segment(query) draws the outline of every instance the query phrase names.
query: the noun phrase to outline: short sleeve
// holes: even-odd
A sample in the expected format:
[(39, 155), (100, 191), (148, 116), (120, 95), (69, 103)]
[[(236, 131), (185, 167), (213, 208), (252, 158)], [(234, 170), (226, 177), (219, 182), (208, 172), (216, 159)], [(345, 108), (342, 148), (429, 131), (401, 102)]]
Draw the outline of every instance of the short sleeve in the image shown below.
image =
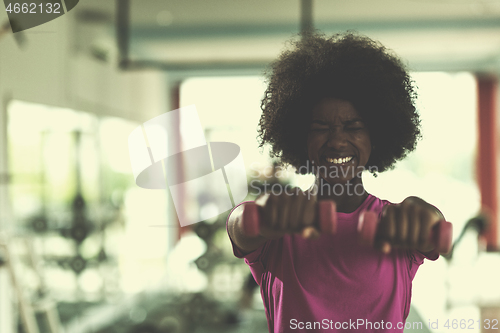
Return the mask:
[(418, 251), (417, 250), (417, 254), (422, 256), (426, 259), (433, 261), (437, 260), (438, 259), (440, 255), (436, 248), (431, 251), (426, 253), (425, 253)]
[(439, 258), (439, 254), (437, 250), (435, 249), (432, 251), (427, 253), (423, 253), (417, 250), (415, 251), (407, 251), (408, 255), (409, 263), (409, 275), (411, 280), (413, 280), (418, 268), (424, 261), (424, 259), (427, 259), (433, 261), (437, 260)]

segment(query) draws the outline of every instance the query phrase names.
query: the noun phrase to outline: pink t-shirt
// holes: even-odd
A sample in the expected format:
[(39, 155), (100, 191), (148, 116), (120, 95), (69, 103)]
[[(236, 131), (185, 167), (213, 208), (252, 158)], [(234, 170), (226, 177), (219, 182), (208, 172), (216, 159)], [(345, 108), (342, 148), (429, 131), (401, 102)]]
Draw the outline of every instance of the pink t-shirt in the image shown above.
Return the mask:
[[(390, 203), (370, 195), (353, 213), (338, 213), (338, 223), (336, 235), (322, 234), (317, 240), (304, 240), (300, 235), (288, 234), (280, 239), (268, 241), (255, 251), (244, 255), (231, 239), (234, 255), (239, 258), (244, 258), (260, 288), (268, 322), (269, 332), (332, 332), (336, 331), (371, 332), (403, 332), (403, 326), (408, 315), (410, 307), (412, 281), (425, 256), (417, 251), (394, 249), (387, 255), (368, 247), (358, 246), (357, 235), (357, 227), (360, 211), (369, 210), (381, 213), (384, 206)], [(434, 260), (438, 257), (437, 253), (429, 254), (429, 259)]]

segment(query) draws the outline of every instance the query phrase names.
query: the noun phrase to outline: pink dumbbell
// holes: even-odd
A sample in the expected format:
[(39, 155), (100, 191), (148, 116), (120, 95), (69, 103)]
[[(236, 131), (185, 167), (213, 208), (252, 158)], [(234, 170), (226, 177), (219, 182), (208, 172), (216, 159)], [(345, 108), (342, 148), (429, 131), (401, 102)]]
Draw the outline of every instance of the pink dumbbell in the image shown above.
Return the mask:
[[(452, 242), (452, 223), (442, 220), (435, 225), (431, 230), (430, 239), (433, 244), (439, 253), (446, 254), (451, 250)], [(369, 246), (373, 246), (375, 238), (377, 227), (379, 220), (377, 213), (370, 211), (365, 211), (360, 214), (358, 225), (358, 234), (360, 242)]]
[[(337, 221), (336, 206), (333, 201), (325, 200), (318, 202), (318, 207), (317, 205), (318, 213), (319, 226), (322, 233), (329, 233), (333, 234), (336, 230)], [(242, 221), (244, 233), (249, 236), (255, 236), (259, 235), (261, 218), (260, 217), (259, 209), (258, 205), (252, 202), (253, 203), (245, 203), (243, 209)]]

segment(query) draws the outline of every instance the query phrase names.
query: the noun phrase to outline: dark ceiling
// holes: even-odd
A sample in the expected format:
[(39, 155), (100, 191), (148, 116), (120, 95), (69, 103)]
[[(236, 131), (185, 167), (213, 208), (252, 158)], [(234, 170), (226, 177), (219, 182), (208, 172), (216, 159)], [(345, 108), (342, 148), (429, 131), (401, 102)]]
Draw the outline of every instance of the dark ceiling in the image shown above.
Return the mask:
[[(238, 71), (261, 71), (266, 63), (275, 58), (285, 45), (285, 41), (300, 31), (300, 0), (211, 0), (190, 0), (178, 1), (156, 0), (130, 0), (129, 57), (148, 65), (161, 64), (163, 69), (174, 71), (194, 69), (211, 69), (216, 73), (218, 69)], [(412, 70), (484, 71), (497, 72), (500, 68), (500, 0), (491, 1), (427, 0), (313, 0), (314, 27), (328, 34), (348, 30), (356, 30), (380, 41), (405, 59)], [(78, 7), (78, 25), (81, 33), (99, 26), (99, 33), (94, 33), (93, 41), (87, 38), (88, 45), (116, 49), (116, 18), (117, 2), (110, 0), (84, 0)], [(125, 4), (129, 1), (118, 0)]]

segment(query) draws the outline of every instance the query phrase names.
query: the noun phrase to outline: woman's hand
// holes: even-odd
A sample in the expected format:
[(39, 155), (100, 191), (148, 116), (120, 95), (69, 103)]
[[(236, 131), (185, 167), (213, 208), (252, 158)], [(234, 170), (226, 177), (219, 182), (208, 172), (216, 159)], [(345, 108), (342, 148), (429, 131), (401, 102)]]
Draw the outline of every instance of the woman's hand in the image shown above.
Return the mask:
[(261, 233), (257, 236), (248, 236), (244, 231), (242, 224), (244, 203), (236, 208), (230, 215), (228, 219), (228, 231), (231, 238), (244, 253), (249, 253), (258, 248), (265, 242), (270, 239), (277, 239), (288, 233), (299, 233), (305, 238), (315, 238), (320, 236), (317, 221), (317, 196), (309, 192), (304, 192), (297, 188), (291, 192), (287, 190), (282, 192), (280, 195), (274, 194), (265, 194), (258, 198), (255, 202), (259, 207), (260, 213), (260, 224), (259, 229)]
[(408, 197), (402, 203), (395, 205), (390, 205), (385, 207), (377, 229), (377, 233), (375, 245), (378, 249), (385, 253), (390, 252), (392, 246), (407, 249), (415, 249), (425, 253), (433, 250), (434, 248), (429, 237), (432, 227), (441, 220), (445, 220), (443, 214), (436, 208), (418, 197)]
[(321, 234), (317, 225), (317, 197), (311, 193), (302, 191), (297, 187), (290, 192), (284, 191), (279, 195), (270, 193), (265, 194), (257, 199), (256, 203), (260, 208), (261, 218), (260, 235), (267, 239), (277, 239), (288, 233), (299, 233), (305, 238), (317, 238)]

